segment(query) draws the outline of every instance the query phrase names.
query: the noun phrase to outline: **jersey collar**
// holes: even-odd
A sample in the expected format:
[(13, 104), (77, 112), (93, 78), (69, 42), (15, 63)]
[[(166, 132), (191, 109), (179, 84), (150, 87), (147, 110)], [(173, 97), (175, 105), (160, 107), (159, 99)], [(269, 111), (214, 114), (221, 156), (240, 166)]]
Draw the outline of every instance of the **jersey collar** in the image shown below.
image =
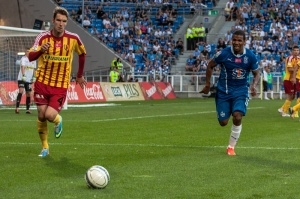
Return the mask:
[(231, 51), (233, 55), (239, 58), (240, 57), (244, 55), (245, 53), (246, 55), (246, 49), (244, 46), (243, 53), (241, 54), (235, 54), (231, 45)]

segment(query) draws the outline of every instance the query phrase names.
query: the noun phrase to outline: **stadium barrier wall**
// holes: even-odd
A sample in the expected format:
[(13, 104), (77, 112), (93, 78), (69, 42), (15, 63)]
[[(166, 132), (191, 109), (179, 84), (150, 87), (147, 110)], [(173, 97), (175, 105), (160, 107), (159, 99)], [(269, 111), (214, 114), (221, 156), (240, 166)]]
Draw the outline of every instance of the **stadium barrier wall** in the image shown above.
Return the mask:
[[(88, 82), (85, 88), (81, 89), (75, 82), (71, 82), (71, 83), (68, 89), (67, 98), (68, 104), (77, 103), (94, 103), (99, 102), (122, 101), (145, 100), (174, 99), (176, 98), (174, 91), (170, 83), (164, 82), (122, 82), (118, 83), (102, 82)], [(15, 105), (18, 93), (18, 87), (17, 82), (11, 81), (5, 82), (0, 82), (0, 105)], [(25, 104), (25, 97), (23, 97), (20, 104)]]

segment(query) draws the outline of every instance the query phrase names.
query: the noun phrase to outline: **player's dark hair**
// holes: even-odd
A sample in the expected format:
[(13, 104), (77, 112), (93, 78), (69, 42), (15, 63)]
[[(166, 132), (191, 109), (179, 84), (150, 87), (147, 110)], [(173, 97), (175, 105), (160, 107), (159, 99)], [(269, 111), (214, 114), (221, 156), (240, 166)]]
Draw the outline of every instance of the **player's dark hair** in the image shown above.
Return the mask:
[(239, 35), (243, 36), (244, 42), (246, 39), (246, 35), (244, 31), (239, 29), (235, 31), (234, 31), (233, 35)]
[(53, 19), (55, 19), (57, 14), (65, 15), (67, 18), (68, 19), (69, 14), (67, 10), (65, 8), (61, 7), (56, 7), (53, 12)]
[(299, 46), (298, 45), (294, 45), (292, 49), (299, 49)]

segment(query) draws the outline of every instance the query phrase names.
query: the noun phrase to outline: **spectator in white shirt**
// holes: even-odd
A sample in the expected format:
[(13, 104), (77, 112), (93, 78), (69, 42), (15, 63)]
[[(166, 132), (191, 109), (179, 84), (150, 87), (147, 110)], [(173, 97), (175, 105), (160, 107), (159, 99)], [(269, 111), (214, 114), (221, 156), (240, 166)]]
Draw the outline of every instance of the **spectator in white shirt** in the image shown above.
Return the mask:
[(129, 52), (125, 57), (126, 60), (130, 63), (131, 63), (132, 66), (135, 62), (135, 55), (131, 49)]
[(230, 9), (233, 8), (234, 4), (233, 0), (229, 0), (226, 4), (225, 6), (226, 8), (229, 4)]
[(127, 27), (126, 27), (122, 30), (121, 34), (122, 32), (122, 35), (127, 36), (129, 36), (129, 32)]
[(88, 17), (86, 16), (85, 16), (83, 21), (82, 22), (83, 27), (86, 28), (90, 28), (91, 27), (91, 23)]

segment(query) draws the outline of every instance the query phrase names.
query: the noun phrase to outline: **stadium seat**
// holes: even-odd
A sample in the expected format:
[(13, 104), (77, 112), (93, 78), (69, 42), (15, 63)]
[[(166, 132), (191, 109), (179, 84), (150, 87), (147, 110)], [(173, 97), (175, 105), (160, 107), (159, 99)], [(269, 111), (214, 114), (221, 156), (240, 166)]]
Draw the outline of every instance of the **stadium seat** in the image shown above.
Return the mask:
[(177, 16), (176, 20), (181, 24), (183, 24), (184, 20), (184, 17), (182, 16)]
[(264, 33), (265, 32), (269, 32), (270, 30), (270, 26), (271, 25), (265, 24), (263, 28)]
[(213, 3), (211, 2), (207, 2), (207, 4), (206, 4), (208, 9), (212, 9), (213, 7)]

